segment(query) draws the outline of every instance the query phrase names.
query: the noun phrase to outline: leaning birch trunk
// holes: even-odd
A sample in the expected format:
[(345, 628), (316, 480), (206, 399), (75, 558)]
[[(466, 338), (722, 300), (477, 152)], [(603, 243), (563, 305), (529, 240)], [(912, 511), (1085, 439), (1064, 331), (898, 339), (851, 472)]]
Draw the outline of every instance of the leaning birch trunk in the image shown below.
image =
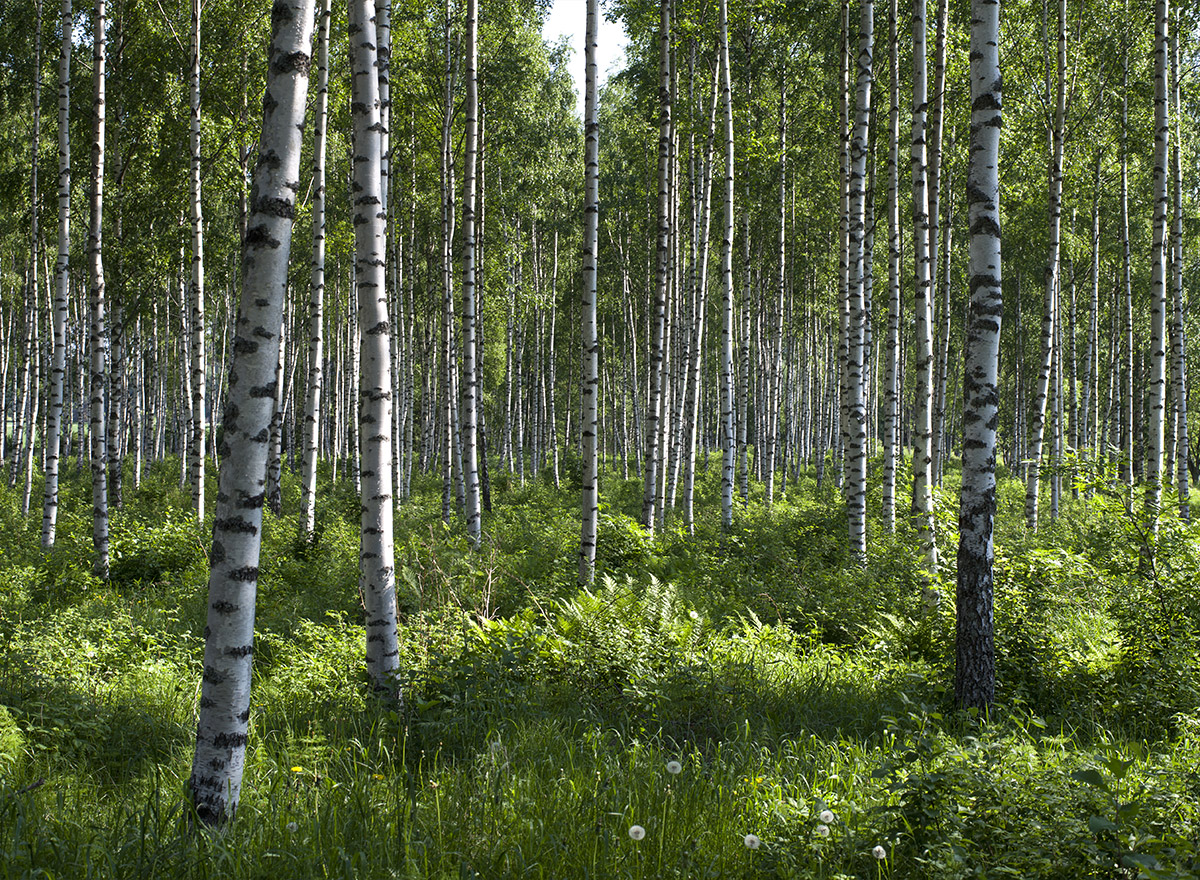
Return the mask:
[(201, 0), (192, 0), (191, 19), (192, 24), (190, 114), (190, 147), (191, 151), (189, 185), (191, 232), (191, 275), (189, 291), (191, 314), (191, 372), (192, 420), (190, 444), (192, 496), (194, 509), (199, 522), (203, 523), (205, 512), (206, 393), (205, 324), (204, 297), (203, 225), (201, 196), (200, 52)]
[(1049, 188), (1049, 254), (1047, 260), (1045, 295), (1041, 343), (1041, 360), (1035, 395), (1025, 502), (1026, 528), (1035, 533), (1038, 527), (1039, 485), (1049, 390), (1056, 353), (1054, 342), (1057, 333), (1058, 311), (1056, 307), (1061, 279), (1061, 213), (1063, 158), (1063, 132), (1066, 90), (1066, 0), (1058, 0), (1057, 95), (1051, 135), (1052, 147)]
[(661, 0), (660, 47), (658, 190), (658, 202), (656, 250), (655, 296), (653, 301), (651, 343), (649, 370), (649, 391), (645, 416), (645, 456), (642, 525), (653, 533), (656, 520), (662, 450), (660, 443), (660, 421), (664, 408), (665, 373), (664, 368), (664, 344), (668, 290), (671, 276), (670, 255), (670, 216), (671, 194), (670, 179), (672, 128), (671, 62), (670, 57), (671, 27), (671, 0)]
[(52, 322), (53, 352), (50, 373), (49, 409), (47, 423), (43, 516), (41, 543), (43, 548), (51, 548), (55, 544), (58, 503), (58, 483), (62, 428), (69, 288), (70, 226), (70, 200), (71, 196), (69, 116), (70, 106), (70, 65), (73, 42), (73, 23), (72, 0), (62, 0), (60, 13), (62, 35), (59, 61), (58, 128), (58, 242)]
[(372, 0), (352, 0), (350, 7), (349, 26), (352, 66), (352, 103), (354, 126), (353, 199), (361, 368), (360, 375), (361, 517), (360, 588), (366, 612), (366, 661), (369, 678), (380, 692), (396, 693), (395, 674), (399, 667), (394, 564), (390, 358), (385, 255), (385, 218), (381, 185), (380, 116), (375, 25)]
[(733, 119), (728, 37), (727, 0), (719, 0), (720, 38), (719, 56), (724, 122), (725, 161), (724, 178), (724, 218), (721, 260), (722, 286), (722, 330), (720, 372), (721, 396), (720, 431), (723, 464), (722, 469), (722, 525), (726, 530), (732, 527), (732, 519), (735, 467), (733, 328), (733, 288), (732, 255), (734, 228), (734, 156)]
[(248, 730), (255, 599), (258, 576), (269, 430), (274, 408), (274, 391), (299, 167), (313, 23), (313, 0), (277, 1), (272, 10), (272, 38), (257, 164), (254, 173), (251, 212), (243, 250), (243, 285), (226, 402), (217, 502), (214, 514), (205, 649), (196, 748), (189, 785), (198, 820), (210, 826), (234, 817), (240, 795)]
[(864, 365), (865, 308), (864, 283), (864, 240), (866, 229), (866, 174), (873, 65), (873, 0), (862, 0), (857, 68), (856, 109), (850, 152), (849, 183), (849, 274), (848, 279), (849, 313), (847, 352), (846, 500), (849, 526), (850, 551), (865, 563), (866, 556), (866, 482), (867, 474), (866, 451), (866, 407)]
[(94, 13), (93, 75), (94, 79), (94, 121), (93, 132), (89, 230), (87, 244), (89, 259), (90, 291), (90, 424), (93, 520), (94, 569), (97, 576), (107, 580), (109, 567), (109, 538), (104, 384), (107, 366), (108, 336), (105, 321), (105, 290), (102, 254), (102, 223), (105, 156), (104, 147), (105, 125), (105, 34), (106, 11), (105, 0), (97, 0)]
[(477, 0), (467, 0), (466, 43), (466, 86), (464, 166), (463, 175), (463, 233), (462, 331), (463, 335), (462, 370), (464, 389), (462, 400), (462, 436), (463, 474), (465, 482), (465, 511), (468, 538), (475, 549), (479, 549), (481, 542), (481, 522), (478, 456), (478, 372), (476, 368), (476, 173), (478, 142), (477, 130), (478, 98)]
[(932, 490), (932, 429), (933, 385), (932, 303), (926, 137), (927, 93), (925, 0), (914, 0), (912, 29), (913, 39), (913, 103), (911, 155), (912, 171), (915, 278), (915, 377), (916, 409), (913, 430), (913, 510), (926, 567), (932, 573), (936, 573), (938, 566)]
[(898, 44), (898, 0), (889, 0), (889, 72), (890, 94), (888, 174), (888, 212), (889, 288), (883, 421), (884, 454), (882, 511), (884, 528), (889, 532), (894, 532), (896, 505), (895, 500), (896, 476), (899, 453), (900, 300), (900, 271), (901, 265), (899, 211), (899, 124), (900, 114)]
[(1189, 481), (1188, 461), (1189, 455), (1186, 356), (1186, 338), (1183, 317), (1183, 210), (1182, 206), (1183, 176), (1180, 151), (1181, 116), (1180, 57), (1178, 41), (1180, 17), (1176, 6), (1175, 20), (1177, 25), (1170, 34), (1173, 68), (1173, 88), (1172, 103), (1175, 109), (1174, 121), (1176, 136), (1172, 144), (1174, 178), (1171, 276), (1172, 284), (1173, 316), (1171, 337), (1172, 355), (1172, 377), (1177, 420), (1175, 457), (1179, 517), (1185, 522), (1190, 522)]
[(597, 97), (597, 68), (598, 0), (588, 0), (585, 45), (585, 187), (583, 255), (582, 350), (582, 388), (581, 447), (582, 451), (581, 534), (578, 577), (581, 584), (590, 584), (594, 579), (599, 496), (597, 443), (599, 378), (599, 344), (597, 330), (597, 267), (599, 194), (599, 131)]
[(309, 377), (305, 409), (304, 452), (300, 522), (301, 540), (312, 541), (315, 529), (315, 517), (320, 408), (324, 380), (323, 363), (323, 322), (324, 318), (326, 197), (325, 168), (327, 142), (329, 41), (331, 14), (331, 0), (323, 0), (320, 10), (317, 61), (317, 91), (314, 113), (315, 140), (313, 166), (313, 234), (309, 313)]
[(1000, 207), (998, 173), (1002, 110), (1001, 79), (999, 64), (999, 0), (973, 0), (970, 44), (971, 124), (967, 191), (970, 235), (969, 274), (970, 295), (965, 368), (963, 467), (959, 522), (960, 538), (957, 558), (955, 699), (959, 706), (986, 709), (994, 701), (995, 667), (993, 628), (993, 530), (996, 508), (995, 442), (999, 411), (998, 370), (1002, 308)]
[(1168, 227), (1169, 114), (1168, 109), (1169, 41), (1168, 0), (1157, 0), (1155, 7), (1155, 44), (1154, 153), (1152, 185), (1153, 211), (1153, 240), (1151, 258), (1151, 345), (1147, 382), (1149, 418), (1146, 468), (1145, 516), (1152, 529), (1156, 529), (1162, 491), (1166, 397), (1167, 295), (1168, 273), (1167, 261)]

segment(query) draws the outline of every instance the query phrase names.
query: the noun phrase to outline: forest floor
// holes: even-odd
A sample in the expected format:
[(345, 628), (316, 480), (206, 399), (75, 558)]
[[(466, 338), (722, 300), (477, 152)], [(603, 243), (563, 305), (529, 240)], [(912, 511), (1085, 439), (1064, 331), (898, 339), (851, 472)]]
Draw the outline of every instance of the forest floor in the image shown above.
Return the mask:
[[(19, 492), (0, 492), (0, 878), (726, 878), (1198, 877), (1200, 859), (1200, 535), (1171, 514), (1147, 541), (1119, 491), (1065, 498), (1062, 515), (1034, 537), (1023, 532), (1020, 482), (1001, 481), (995, 595), (999, 699), (989, 718), (953, 711), (953, 579), (926, 585), (912, 532), (872, 533), (866, 567), (851, 564), (838, 492), (804, 477), (769, 508), (755, 485), (730, 534), (720, 531), (716, 468), (701, 475), (695, 535), (669, 525), (652, 540), (635, 523), (641, 484), (606, 475), (596, 586), (577, 588), (578, 480), (520, 482), (493, 465), (493, 504), (481, 553), (469, 551), (460, 522), (441, 524), (440, 483), (420, 479), (396, 523), (404, 704), (372, 698), (363, 669), (362, 610), (357, 591), (358, 501), (348, 486), (324, 484), (315, 543), (297, 541), (298, 486), (286, 479), (283, 516), (266, 518), (259, 594), (251, 734), (238, 818), (218, 835), (188, 831), (184, 791), (194, 743), (211, 522), (199, 529), (178, 486), (178, 463), (153, 469), (113, 519), (111, 581), (99, 583), (90, 572), (90, 503), (85, 475), (66, 479), (57, 548), (47, 556), (38, 549), (40, 515), (21, 517)], [(957, 496), (954, 473), (938, 495), (941, 554), (954, 560)]]

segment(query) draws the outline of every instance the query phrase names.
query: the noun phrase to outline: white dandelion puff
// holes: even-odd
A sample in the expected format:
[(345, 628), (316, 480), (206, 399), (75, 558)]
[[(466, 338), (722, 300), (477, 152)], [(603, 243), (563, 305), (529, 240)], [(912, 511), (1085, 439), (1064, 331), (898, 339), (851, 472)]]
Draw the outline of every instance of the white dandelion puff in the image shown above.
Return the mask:
[(680, 762), (673, 759), (666, 764), (666, 769), (669, 774), (678, 775), (682, 770), (682, 766)]
[(887, 859), (887, 850), (881, 845), (876, 845), (872, 851), (873, 856), (880, 861)]
[(289, 833), (295, 833), (298, 829), (298, 824), (294, 821), (287, 823), (286, 828)]
[(825, 838), (829, 837), (830, 833), (830, 828), (825, 824), (820, 824), (815, 828), (816, 834), (820, 837)]
[(747, 848), (751, 850), (757, 850), (761, 844), (760, 838), (753, 834), (746, 834), (744, 838), (744, 843)]
[(635, 841), (641, 841), (645, 836), (645, 830), (643, 826), (634, 824), (629, 828), (628, 833), (630, 838)]
[(822, 823), (827, 825), (833, 823), (835, 820), (835, 816), (833, 812), (827, 809), (819, 813), (819, 818)]

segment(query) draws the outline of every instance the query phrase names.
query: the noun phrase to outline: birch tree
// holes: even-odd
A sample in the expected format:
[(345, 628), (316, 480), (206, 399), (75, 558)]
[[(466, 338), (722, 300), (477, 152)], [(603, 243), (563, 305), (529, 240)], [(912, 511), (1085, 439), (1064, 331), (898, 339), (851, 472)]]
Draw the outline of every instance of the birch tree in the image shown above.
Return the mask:
[(189, 782), (190, 796), (199, 821), (211, 826), (233, 818), (240, 798), (249, 720), (255, 597), (258, 578), (269, 430), (274, 408), (274, 387), (296, 195), (313, 28), (313, 0), (277, 0), (272, 9), (272, 30), (262, 124), (247, 233), (243, 247), (243, 285), (229, 375), (210, 563), (207, 621), (196, 748)]
[(960, 536), (957, 560), (955, 701), (961, 706), (987, 709), (995, 697), (995, 664), (993, 626), (993, 529), (996, 510), (995, 439), (999, 414), (998, 367), (1002, 310), (1000, 205), (998, 172), (1002, 111), (1002, 92), (999, 59), (999, 0), (973, 0), (970, 45), (971, 118), (968, 174), (969, 266), (970, 294), (965, 367), (963, 469), (959, 521)]
[(105, 394), (105, 378), (107, 370), (108, 338), (106, 319), (102, 229), (104, 193), (105, 155), (105, 122), (106, 0), (96, 0), (94, 9), (93, 74), (94, 84), (90, 211), (87, 245), (89, 260), (90, 292), (89, 320), (90, 332), (90, 458), (92, 478), (94, 569), (98, 577), (107, 580), (109, 568), (109, 536)]
[(1190, 522), (1189, 461), (1188, 394), (1186, 357), (1187, 343), (1184, 325), (1183, 238), (1183, 170), (1181, 160), (1181, 107), (1179, 33), (1179, 9), (1176, 5), (1175, 14), (1176, 27), (1170, 33), (1172, 59), (1173, 85), (1171, 103), (1175, 110), (1174, 117), (1176, 136), (1171, 145), (1174, 176), (1173, 199), (1173, 219), (1171, 239), (1171, 277), (1173, 316), (1171, 332), (1172, 362), (1172, 378), (1177, 422), (1175, 445), (1176, 471), (1176, 487), (1180, 518), (1185, 522)]
[(1147, 446), (1145, 512), (1148, 521), (1156, 526), (1162, 490), (1166, 396), (1167, 299), (1168, 191), (1167, 183), (1169, 152), (1168, 76), (1169, 72), (1169, 0), (1155, 0), (1154, 147), (1152, 182), (1153, 216), (1153, 234), (1151, 256), (1151, 328), (1149, 374), (1147, 380), (1149, 418)]
[(53, 351), (50, 374), (49, 410), (47, 416), (46, 459), (41, 543), (44, 548), (51, 548), (55, 542), (58, 507), (58, 481), (62, 434), (64, 389), (67, 349), (67, 327), (69, 288), (71, 176), (70, 171), (70, 65), (73, 46), (73, 19), (72, 0), (62, 0), (60, 9), (61, 41), (58, 70), (58, 239), (52, 319)]
[(313, 234), (309, 310), (309, 369), (305, 416), (300, 531), (302, 540), (311, 541), (315, 528), (316, 482), (319, 452), (320, 416), (324, 377), (323, 363), (324, 353), (323, 327), (324, 313), (326, 231), (326, 151), (327, 147), (329, 43), (331, 14), (331, 0), (323, 0), (318, 14), (317, 91), (314, 107), (314, 131), (312, 216)]
[(895, 496), (898, 459), (900, 454), (899, 431), (900, 399), (899, 395), (901, 298), (900, 287), (901, 262), (899, 212), (899, 123), (900, 119), (898, 9), (898, 0), (889, 0), (889, 85), (890, 93), (888, 167), (888, 300), (883, 425), (884, 448), (882, 506), (884, 529), (894, 532), (896, 504)]
[(911, 161), (912, 170), (915, 282), (915, 381), (916, 406), (913, 443), (913, 511), (926, 566), (934, 574), (938, 567), (932, 488), (933, 329), (931, 276), (929, 207), (927, 181), (928, 167), (926, 143), (927, 125), (926, 0), (914, 0), (912, 29), (913, 41), (913, 77)]
[(734, 396), (733, 329), (734, 314), (732, 256), (734, 229), (734, 156), (733, 118), (729, 48), (727, 0), (719, 0), (719, 59), (724, 121), (725, 166), (724, 171), (724, 214), (721, 259), (722, 287), (722, 331), (720, 361), (721, 402), (720, 431), (722, 457), (722, 524), (725, 529), (731, 529), (735, 472)]
[(581, 448), (582, 452), (581, 535), (578, 578), (581, 584), (591, 584), (594, 578), (599, 494), (597, 449), (599, 376), (599, 342), (597, 330), (597, 287), (599, 192), (599, 137), (597, 73), (598, 0), (587, 0), (585, 50), (585, 186), (583, 252), (582, 349), (582, 387)]
[(477, 550), (481, 541), (480, 489), (478, 459), (478, 372), (476, 368), (476, 174), (478, 143), (477, 119), (478, 115), (478, 93), (477, 0), (467, 0), (466, 17), (466, 63), (465, 152), (463, 178), (463, 232), (464, 236), (462, 300), (463, 308), (462, 326), (463, 340), (462, 366), (464, 387), (462, 406), (462, 430), (463, 472), (465, 483), (465, 509), (468, 539)]
[(374, 8), (373, 0), (351, 0), (349, 22), (352, 69), (352, 109), (354, 126), (353, 197), (355, 245), (355, 282), (358, 300), (361, 368), (360, 419), (362, 516), (361, 520), (360, 587), (366, 614), (366, 661), (369, 678), (379, 691), (395, 693), (394, 676), (399, 663), (396, 611), (393, 529), (390, 347), (386, 281), (385, 212), (382, 198), (380, 112)]
[(203, 217), (201, 199), (201, 129), (200, 104), (201, 0), (191, 0), (192, 43), (191, 48), (190, 98), (190, 147), (189, 202), (191, 229), (191, 275), (189, 289), (189, 300), (191, 312), (191, 390), (193, 419), (191, 429), (191, 475), (193, 504), (198, 521), (202, 523), (205, 515), (206, 392), (205, 311)]

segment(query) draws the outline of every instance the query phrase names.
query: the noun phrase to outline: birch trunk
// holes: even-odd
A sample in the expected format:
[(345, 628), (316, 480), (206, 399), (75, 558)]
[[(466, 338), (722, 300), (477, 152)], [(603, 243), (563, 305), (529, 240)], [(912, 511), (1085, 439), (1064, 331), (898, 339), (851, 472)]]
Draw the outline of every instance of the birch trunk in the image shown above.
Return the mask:
[(722, 479), (722, 525), (727, 530), (732, 527), (735, 457), (734, 410), (733, 317), (733, 289), (732, 252), (734, 228), (734, 155), (733, 122), (727, 12), (727, 0), (720, 0), (719, 10), (720, 28), (720, 71), (724, 120), (725, 165), (724, 174), (724, 222), (721, 258), (722, 287), (721, 396), (720, 433), (723, 456)]
[(898, 0), (889, 0), (889, 72), (890, 94), (888, 171), (888, 271), (889, 289), (883, 421), (884, 453), (882, 503), (883, 524), (886, 531), (894, 532), (896, 505), (895, 497), (897, 464), (900, 456), (899, 431), (900, 397), (899, 377), (900, 363), (900, 271), (901, 265), (899, 207), (899, 126), (900, 112), (899, 75)]
[(361, 367), (360, 418), (362, 518), (361, 522), (360, 587), (366, 614), (366, 661), (369, 678), (380, 692), (396, 693), (395, 674), (399, 666), (394, 563), (390, 359), (385, 256), (386, 217), (382, 197), (381, 167), (382, 163), (376, 37), (373, 0), (351, 0), (349, 23), (352, 64), (352, 107), (354, 124), (353, 201)]
[(189, 198), (191, 229), (191, 276), (189, 288), (189, 298), (191, 313), (191, 370), (192, 420), (190, 444), (192, 496), (194, 509), (199, 522), (203, 522), (205, 514), (206, 391), (203, 226), (201, 196), (200, 46), (201, 32), (201, 0), (191, 0), (192, 35), (190, 89), (190, 151)]
[(993, 626), (993, 529), (996, 509), (995, 440), (999, 412), (998, 369), (1002, 308), (1000, 207), (998, 173), (1002, 110), (1001, 77), (999, 63), (999, 0), (972, 0), (972, 21), (970, 42), (971, 124), (967, 191), (970, 235), (969, 256), (970, 297), (965, 371), (963, 469), (959, 522), (960, 537), (957, 560), (955, 701), (961, 706), (986, 710), (994, 700), (995, 666)]
[(660, 442), (660, 421), (664, 411), (666, 310), (670, 277), (670, 220), (671, 192), (670, 181), (672, 126), (671, 61), (671, 0), (662, 0), (660, 16), (659, 125), (658, 182), (655, 290), (653, 304), (648, 396), (645, 417), (645, 453), (642, 525), (653, 533), (656, 523), (662, 448)]
[(599, 375), (599, 343), (597, 331), (597, 287), (599, 188), (599, 149), (597, 40), (598, 36), (598, 0), (587, 0), (585, 50), (585, 187), (583, 254), (582, 347), (582, 384), (581, 445), (582, 451), (581, 536), (578, 577), (581, 584), (591, 584), (594, 579), (599, 495), (597, 446)]
[(317, 91), (314, 112), (313, 204), (313, 232), (309, 311), (309, 374), (305, 410), (304, 453), (300, 523), (301, 540), (308, 542), (314, 537), (320, 412), (324, 378), (323, 363), (324, 352), (323, 325), (324, 316), (326, 199), (325, 167), (327, 143), (329, 46), (331, 13), (331, 0), (323, 0), (318, 14)]
[(466, 17), (466, 58), (465, 155), (463, 177), (463, 227), (464, 237), (462, 300), (463, 306), (463, 344), (462, 365), (464, 388), (462, 407), (463, 471), (465, 482), (465, 509), (468, 538), (475, 549), (479, 549), (481, 541), (480, 494), (478, 459), (478, 373), (476, 367), (476, 168), (478, 144), (477, 130), (478, 100), (477, 0), (467, 0)]
[(53, 353), (50, 372), (50, 389), (46, 439), (46, 458), (41, 546), (50, 549), (55, 543), (58, 506), (58, 482), (64, 408), (64, 382), (66, 369), (68, 301), (69, 297), (70, 219), (71, 180), (70, 175), (70, 64), (73, 45), (73, 23), (72, 0), (62, 0), (60, 10), (62, 35), (58, 71), (59, 82), (58, 105), (58, 241), (55, 277), (55, 291), (52, 318)]
[(913, 100), (911, 160), (912, 166), (915, 279), (915, 333), (916, 337), (915, 368), (916, 409), (913, 441), (913, 510), (926, 567), (932, 574), (938, 570), (938, 557), (934, 527), (932, 484), (933, 343), (932, 336), (932, 306), (929, 208), (927, 182), (926, 118), (927, 111), (926, 28), (926, 0), (914, 0), (912, 29), (913, 37)]
[(847, 412), (846, 499), (849, 528), (850, 551), (864, 563), (866, 558), (866, 406), (864, 364), (865, 323), (864, 242), (866, 231), (866, 199), (868, 132), (871, 108), (871, 81), (873, 73), (873, 0), (862, 0), (860, 7), (859, 44), (857, 62), (856, 108), (850, 151), (849, 182), (849, 265), (848, 288), (849, 302), (847, 348)]
[(1175, 444), (1176, 486), (1180, 519), (1190, 523), (1189, 446), (1186, 351), (1187, 345), (1184, 323), (1183, 273), (1183, 173), (1180, 150), (1182, 106), (1181, 101), (1179, 35), (1180, 16), (1178, 5), (1175, 11), (1175, 26), (1170, 35), (1173, 69), (1172, 103), (1175, 109), (1174, 121), (1176, 136), (1172, 144), (1174, 174), (1171, 278), (1173, 309), (1173, 318), (1171, 332), (1172, 360), (1172, 376), (1177, 422)]
[(92, 148), (90, 210), (88, 242), (90, 289), (90, 437), (92, 484), (94, 568), (96, 575), (107, 580), (109, 567), (109, 536), (105, 430), (106, 424), (104, 385), (107, 368), (108, 340), (105, 310), (105, 289), (102, 250), (102, 219), (104, 194), (105, 80), (106, 42), (104, 38), (106, 18), (105, 0), (97, 0), (94, 12), (93, 69), (94, 85), (94, 114)]
[(269, 428), (274, 408), (274, 377), (277, 364), (300, 156), (313, 24), (313, 0), (298, 0), (290, 4), (278, 0), (272, 10), (272, 37), (262, 129), (243, 259), (243, 286), (228, 386), (217, 503), (214, 516), (203, 676), (196, 748), (189, 785), (198, 820), (213, 826), (233, 817), (239, 802), (248, 728), (255, 597), (258, 576)]
[(1169, 0), (1155, 0), (1155, 43), (1154, 150), (1152, 183), (1153, 213), (1153, 239), (1151, 257), (1151, 325), (1150, 358), (1147, 375), (1149, 419), (1146, 470), (1145, 515), (1152, 528), (1156, 529), (1162, 491), (1166, 400), (1167, 294), (1168, 277), (1167, 254), (1169, 235), (1168, 205), (1169, 139), (1168, 87), (1170, 46)]

